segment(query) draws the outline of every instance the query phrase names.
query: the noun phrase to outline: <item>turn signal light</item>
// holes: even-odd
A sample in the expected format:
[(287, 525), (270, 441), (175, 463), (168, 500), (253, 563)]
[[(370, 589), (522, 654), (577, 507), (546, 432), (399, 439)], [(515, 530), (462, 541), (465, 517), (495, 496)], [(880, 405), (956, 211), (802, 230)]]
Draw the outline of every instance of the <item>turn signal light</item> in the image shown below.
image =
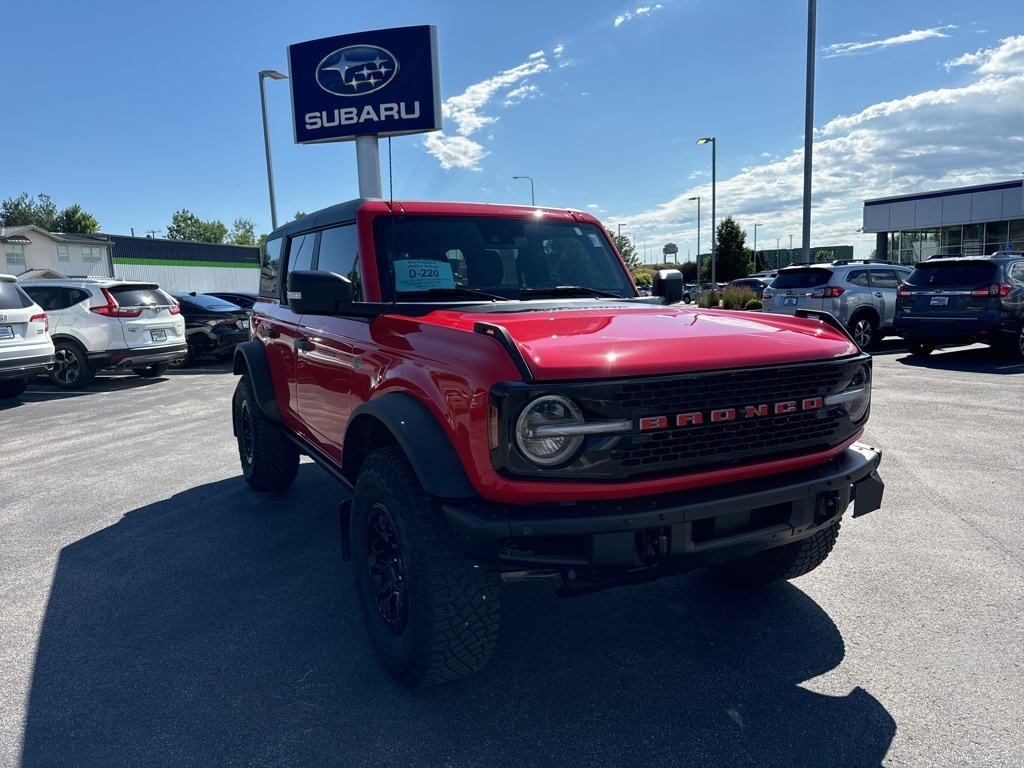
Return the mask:
[(845, 289), (839, 286), (824, 286), (824, 287), (816, 289), (810, 294), (810, 298), (838, 298), (844, 293)]

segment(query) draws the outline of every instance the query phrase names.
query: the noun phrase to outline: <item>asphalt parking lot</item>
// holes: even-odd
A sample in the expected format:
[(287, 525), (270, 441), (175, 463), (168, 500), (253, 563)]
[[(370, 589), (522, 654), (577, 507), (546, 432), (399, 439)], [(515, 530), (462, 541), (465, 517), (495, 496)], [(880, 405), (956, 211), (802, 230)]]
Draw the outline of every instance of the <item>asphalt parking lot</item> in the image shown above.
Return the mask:
[(0, 403), (3, 484), (0, 502), (0, 766), (872, 766), (1024, 766), (1024, 539), (1020, 524), (1024, 500), (1024, 365), (1009, 365), (979, 345), (912, 359), (894, 338), (877, 350), (872, 415), (865, 441), (883, 448), (884, 508), (845, 524), (830, 561), (804, 579), (747, 593), (716, 588), (702, 573), (565, 600), (555, 597), (552, 582), (520, 582), (505, 586), (499, 648), (482, 673), (454, 684), (412, 693), (397, 686), (373, 658), (338, 547), (337, 506), (342, 491), (312, 464), (303, 463), (296, 485), (282, 494), (254, 495), (240, 476), (228, 409), (235, 381), (226, 364), (210, 361), (153, 380), (100, 376), (92, 389), (70, 394), (37, 382), (20, 399)]

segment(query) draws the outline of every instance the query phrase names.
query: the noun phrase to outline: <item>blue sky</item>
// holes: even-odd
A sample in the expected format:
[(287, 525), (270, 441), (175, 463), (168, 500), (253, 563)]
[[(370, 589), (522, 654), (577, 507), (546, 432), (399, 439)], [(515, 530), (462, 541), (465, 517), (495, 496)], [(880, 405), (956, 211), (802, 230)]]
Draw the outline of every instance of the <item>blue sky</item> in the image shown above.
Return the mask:
[[(665, 242), (677, 242), (682, 257), (698, 252), (696, 196), (701, 196), (701, 251), (709, 250), (711, 231), (711, 147), (696, 145), (699, 136), (717, 137), (717, 218), (733, 215), (752, 242), (756, 222), (759, 248), (801, 244), (807, 1), (671, 0), (647, 4), (602, 0), (520, 0), (516, 3), (398, 0), (378, 4), (215, 0), (156, 4), (110, 0), (15, 3), (3, 13), (0, 199), (48, 193), (60, 209), (75, 202), (94, 215), (108, 234), (164, 232), (179, 208), (230, 225), (238, 217), (253, 219), (258, 233), (271, 229), (257, 73), (264, 68), (286, 72), (288, 44), (385, 27), (432, 24), (438, 27), (444, 124), (442, 132), (393, 138), (380, 140), (384, 196), (529, 204), (531, 176), (537, 204), (585, 209), (631, 237), (652, 262)], [(863, 257), (874, 247), (874, 235), (858, 234), (864, 199), (1021, 178), (1024, 173), (1024, 14), (1019, 3), (997, 0), (922, 3), (819, 0), (817, 7), (814, 171), (811, 245), (852, 244)], [(279, 220), (358, 196), (354, 144), (294, 145), (288, 82), (266, 82)]]

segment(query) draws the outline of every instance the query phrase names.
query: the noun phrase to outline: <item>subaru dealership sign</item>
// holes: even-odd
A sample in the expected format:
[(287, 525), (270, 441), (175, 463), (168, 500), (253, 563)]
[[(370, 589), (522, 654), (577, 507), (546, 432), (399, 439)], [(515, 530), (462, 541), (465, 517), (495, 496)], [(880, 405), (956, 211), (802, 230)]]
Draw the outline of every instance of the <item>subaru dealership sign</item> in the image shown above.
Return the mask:
[(441, 130), (441, 113), (436, 26), (417, 26), (372, 31), (320, 39), (292, 45), (288, 48), (295, 140), (299, 144), (349, 140), (362, 135), (390, 136)]

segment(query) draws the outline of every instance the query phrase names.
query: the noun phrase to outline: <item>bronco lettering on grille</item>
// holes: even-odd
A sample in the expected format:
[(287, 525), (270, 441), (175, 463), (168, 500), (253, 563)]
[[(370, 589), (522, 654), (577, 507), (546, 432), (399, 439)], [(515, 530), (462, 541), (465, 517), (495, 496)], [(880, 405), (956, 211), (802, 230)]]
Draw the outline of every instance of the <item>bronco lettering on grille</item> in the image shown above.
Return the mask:
[(815, 397), (798, 400), (781, 401), (774, 403), (725, 408), (666, 415), (643, 417), (638, 420), (638, 430), (645, 431), (663, 429), (671, 427), (684, 427), (700, 425), (707, 423), (718, 423), (812, 411), (822, 408), (824, 404), (823, 398)]

